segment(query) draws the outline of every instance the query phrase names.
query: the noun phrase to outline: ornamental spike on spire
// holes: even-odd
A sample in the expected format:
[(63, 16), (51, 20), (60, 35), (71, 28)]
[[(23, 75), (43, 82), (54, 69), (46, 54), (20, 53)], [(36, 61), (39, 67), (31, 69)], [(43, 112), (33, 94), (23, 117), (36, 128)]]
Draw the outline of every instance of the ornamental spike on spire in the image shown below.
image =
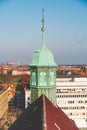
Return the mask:
[(43, 31), (45, 31), (44, 22), (44, 7), (42, 10), (42, 26), (41, 31), (45, 32)]
[(46, 49), (46, 47), (44, 39), (44, 33), (45, 29), (44, 24), (44, 7), (42, 10), (42, 29), (41, 27), (42, 35), (42, 49)]

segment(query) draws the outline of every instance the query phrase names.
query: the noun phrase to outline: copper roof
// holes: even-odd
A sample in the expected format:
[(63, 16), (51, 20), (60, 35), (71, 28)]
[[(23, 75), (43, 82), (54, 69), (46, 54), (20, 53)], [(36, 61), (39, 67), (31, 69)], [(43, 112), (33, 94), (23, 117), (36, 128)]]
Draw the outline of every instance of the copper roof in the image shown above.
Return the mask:
[(12, 125), (8, 130), (79, 130), (76, 126), (64, 113), (59, 107), (55, 107), (49, 100), (46, 96), (43, 95), (40, 97), (35, 101), (26, 109), (25, 110), (22, 114)]

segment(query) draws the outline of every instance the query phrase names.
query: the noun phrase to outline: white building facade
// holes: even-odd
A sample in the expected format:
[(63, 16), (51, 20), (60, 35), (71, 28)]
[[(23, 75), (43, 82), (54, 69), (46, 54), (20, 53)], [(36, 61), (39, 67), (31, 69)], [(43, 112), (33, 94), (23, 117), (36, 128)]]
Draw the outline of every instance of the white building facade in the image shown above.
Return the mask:
[(31, 101), (31, 90), (27, 89), (25, 89), (25, 108), (26, 108), (30, 105)]
[[(80, 121), (80, 119), (82, 123), (82, 120), (87, 122), (87, 79), (86, 77), (82, 77), (80, 78), (58, 78), (56, 82), (57, 89), (56, 93), (57, 99), (57, 105), (61, 107), (61, 108), (68, 116), (68, 117), (76, 122)], [(87, 126), (82, 125), (84, 126), (81, 127), (86, 127), (87, 129)]]

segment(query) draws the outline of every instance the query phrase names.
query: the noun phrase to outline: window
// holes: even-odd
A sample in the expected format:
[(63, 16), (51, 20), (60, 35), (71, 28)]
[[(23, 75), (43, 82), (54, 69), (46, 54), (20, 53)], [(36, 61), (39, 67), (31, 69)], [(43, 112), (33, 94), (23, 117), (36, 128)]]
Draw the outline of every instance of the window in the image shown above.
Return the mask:
[(49, 74), (50, 78), (50, 85), (55, 85), (55, 77), (54, 72), (50, 72)]
[(46, 72), (40, 72), (40, 86), (46, 86), (47, 84), (47, 79)]
[(36, 72), (32, 72), (32, 85), (35, 85), (36, 87)]

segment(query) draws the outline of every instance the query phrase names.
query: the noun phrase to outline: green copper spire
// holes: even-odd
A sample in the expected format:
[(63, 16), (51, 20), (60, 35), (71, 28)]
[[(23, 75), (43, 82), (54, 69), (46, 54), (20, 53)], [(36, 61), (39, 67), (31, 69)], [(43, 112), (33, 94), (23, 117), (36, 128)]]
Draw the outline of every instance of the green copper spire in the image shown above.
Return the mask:
[(29, 65), (34, 66), (56, 66), (56, 63), (55, 63), (53, 55), (51, 51), (47, 49), (46, 44), (45, 46), (44, 33), (45, 29), (44, 24), (44, 7), (42, 10), (42, 25), (41, 29), (42, 33), (42, 44), (41, 48), (34, 53), (32, 63)]
[(37, 99), (37, 98), (43, 94), (45, 94), (52, 102), (52, 103), (56, 104), (56, 68), (57, 66), (54, 60), (54, 58), (52, 52), (48, 49), (47, 48), (45, 44), (44, 35), (45, 30), (44, 23), (44, 9), (42, 9), (42, 25), (41, 29), (42, 33), (42, 43), (41, 48), (34, 53), (32, 63), (30, 65), (31, 70), (30, 75), (31, 97), (31, 102), (32, 102)]

